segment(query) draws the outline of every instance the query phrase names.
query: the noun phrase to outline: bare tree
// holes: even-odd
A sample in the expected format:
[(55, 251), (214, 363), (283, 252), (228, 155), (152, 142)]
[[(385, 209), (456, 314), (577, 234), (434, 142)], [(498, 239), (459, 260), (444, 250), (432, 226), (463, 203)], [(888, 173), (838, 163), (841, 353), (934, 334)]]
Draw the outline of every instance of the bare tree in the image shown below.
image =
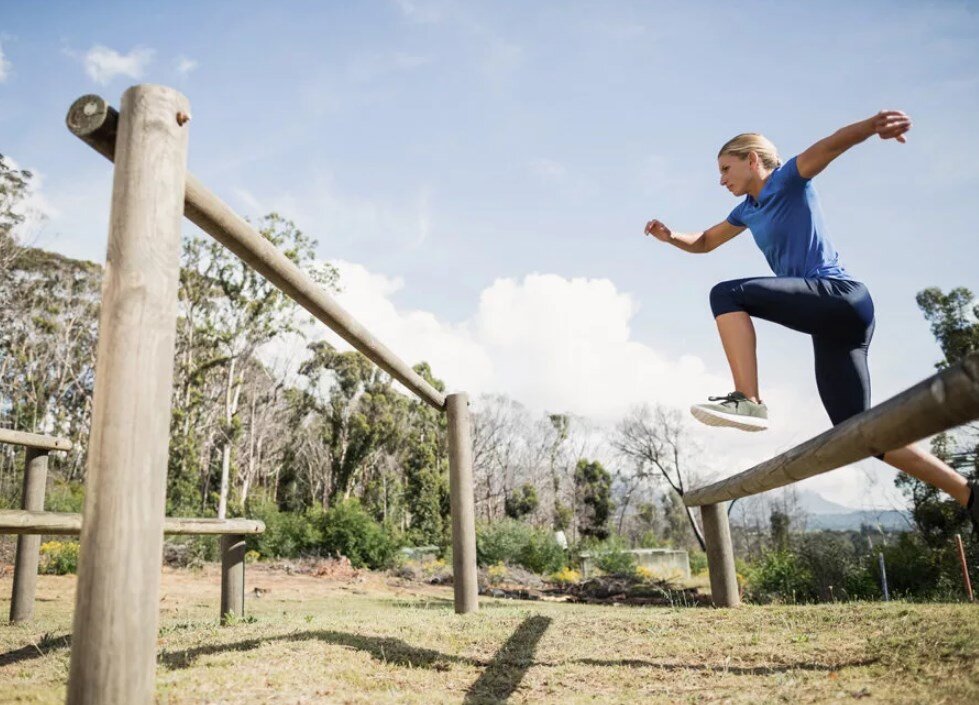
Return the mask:
[[(682, 499), (692, 474), (687, 465), (689, 447), (680, 411), (667, 409), (659, 405), (653, 408), (643, 405), (633, 409), (617, 426), (610, 440), (611, 446), (626, 459), (631, 460), (637, 479), (652, 476), (662, 479), (678, 497)], [(706, 550), (705, 540), (690, 508), (684, 507), (691, 528), (702, 549)]]

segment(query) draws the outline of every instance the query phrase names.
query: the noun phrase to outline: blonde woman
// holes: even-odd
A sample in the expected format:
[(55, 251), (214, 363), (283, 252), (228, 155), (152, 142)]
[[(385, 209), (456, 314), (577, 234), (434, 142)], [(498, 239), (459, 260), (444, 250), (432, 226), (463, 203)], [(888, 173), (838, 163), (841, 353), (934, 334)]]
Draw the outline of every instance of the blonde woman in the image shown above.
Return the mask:
[[(759, 394), (755, 334), (752, 317), (771, 321), (812, 336), (817, 387), (832, 424), (838, 424), (870, 407), (870, 383), (867, 356), (875, 324), (873, 302), (865, 285), (849, 276), (828, 236), (812, 179), (847, 150), (873, 136), (904, 143), (912, 122), (904, 112), (889, 110), (840, 129), (783, 164), (774, 145), (761, 134), (744, 133), (728, 141), (717, 154), (721, 185), (743, 200), (724, 221), (700, 233), (675, 233), (658, 219), (647, 222), (645, 233), (689, 253), (708, 253), (749, 228), (775, 275), (720, 282), (711, 291), (710, 304), (733, 378), (735, 391), (692, 406), (691, 413), (703, 423), (758, 432), (768, 427), (768, 411)], [(944, 491), (968, 509), (973, 522), (979, 522), (976, 487), (937, 458), (913, 445), (884, 453), (881, 460)]]

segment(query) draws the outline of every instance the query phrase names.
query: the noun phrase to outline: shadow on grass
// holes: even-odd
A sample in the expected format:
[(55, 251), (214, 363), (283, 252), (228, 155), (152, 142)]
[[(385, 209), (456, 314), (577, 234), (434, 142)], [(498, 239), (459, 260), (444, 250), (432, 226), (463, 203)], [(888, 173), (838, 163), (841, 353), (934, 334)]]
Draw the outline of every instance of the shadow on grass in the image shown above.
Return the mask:
[(363, 636), (329, 630), (318, 630), (263, 639), (251, 639), (233, 643), (204, 646), (177, 652), (162, 652), (159, 658), (160, 663), (171, 670), (191, 667), (199, 657), (212, 654), (250, 651), (271, 642), (321, 641), (364, 651), (382, 663), (408, 667), (447, 670), (454, 664), (482, 667), (484, 671), (469, 689), (464, 701), (465, 705), (504, 702), (516, 690), (528, 669), (535, 664), (533, 658), (536, 647), (552, 620), (548, 617), (534, 616), (524, 620), (489, 662), (447, 654), (430, 649), (415, 647), (395, 638)]
[(845, 668), (866, 666), (877, 663), (880, 659), (872, 658), (851, 661), (832, 665), (808, 663), (784, 664), (769, 666), (758, 666), (752, 667), (729, 665), (696, 664), (674, 663), (663, 663), (634, 659), (611, 660), (581, 659), (572, 662), (577, 664), (617, 668), (621, 667), (630, 668), (647, 668), (668, 671), (695, 671), (716, 673), (720, 674), (727, 673), (737, 675), (765, 675), (798, 670), (803, 671), (832, 672)]
[(539, 642), (552, 620), (548, 617), (535, 616), (527, 618), (500, 648), (477, 680), (467, 692), (463, 705), (476, 705), (505, 702), (519, 686), (527, 670), (534, 665), (534, 653)]
[(46, 656), (52, 652), (70, 648), (71, 642), (71, 634), (67, 634), (60, 636), (54, 636), (46, 635), (38, 642), (4, 653), (0, 653), (0, 667)]

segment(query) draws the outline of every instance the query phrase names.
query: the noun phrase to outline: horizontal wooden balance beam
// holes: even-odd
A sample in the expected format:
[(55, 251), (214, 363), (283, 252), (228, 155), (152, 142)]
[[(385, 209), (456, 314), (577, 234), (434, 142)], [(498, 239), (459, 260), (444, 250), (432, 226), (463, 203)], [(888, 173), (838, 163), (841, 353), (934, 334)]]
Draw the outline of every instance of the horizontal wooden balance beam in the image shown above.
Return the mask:
[[(446, 398), (360, 324), (325, 291), (281, 252), (196, 179), (188, 171), (186, 175), (184, 212), (186, 217), (261, 274), (268, 280), (424, 401), (441, 411), (445, 409)], [(86, 95), (74, 101), (65, 120), (70, 131), (110, 161), (114, 161), (119, 114), (98, 95)]]
[(39, 450), (50, 451), (70, 451), (72, 448), (72, 443), (67, 439), (0, 428), (0, 443), (5, 444), (16, 445)]
[(736, 475), (710, 485), (689, 491), (682, 497), (686, 506), (712, 505), (775, 489), (906, 445), (979, 418), (979, 353), (973, 353), (960, 363), (942, 371), (884, 402), (777, 456)]
[[(82, 525), (82, 515), (75, 513), (63, 513), (42, 511), (0, 510), (0, 534), (29, 534), (74, 535), (80, 534)], [(164, 534), (178, 535), (225, 535), (244, 536), (264, 533), (266, 527), (263, 521), (242, 519), (178, 518), (166, 517), (164, 521)]]

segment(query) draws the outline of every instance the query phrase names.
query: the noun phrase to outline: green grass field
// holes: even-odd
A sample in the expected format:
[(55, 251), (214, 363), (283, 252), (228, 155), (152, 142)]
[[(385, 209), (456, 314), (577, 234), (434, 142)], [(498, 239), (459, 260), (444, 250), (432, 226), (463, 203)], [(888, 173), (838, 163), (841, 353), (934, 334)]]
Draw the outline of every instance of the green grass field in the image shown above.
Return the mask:
[[(954, 604), (860, 603), (807, 606), (750, 606), (732, 610), (612, 607), (483, 599), (479, 613), (465, 617), (453, 614), (450, 589), (404, 584), (380, 574), (346, 583), (249, 567), (246, 619), (230, 627), (217, 627), (219, 580), (215, 566), (199, 571), (164, 571), (157, 683), (158, 703), (539, 703), (816, 703), (860, 701), (866, 703), (979, 703), (979, 605)], [(67, 679), (74, 577), (41, 576), (36, 622), (28, 626), (0, 625), (0, 703), (63, 703)], [(2, 617), (9, 613), (10, 574), (0, 580)]]

